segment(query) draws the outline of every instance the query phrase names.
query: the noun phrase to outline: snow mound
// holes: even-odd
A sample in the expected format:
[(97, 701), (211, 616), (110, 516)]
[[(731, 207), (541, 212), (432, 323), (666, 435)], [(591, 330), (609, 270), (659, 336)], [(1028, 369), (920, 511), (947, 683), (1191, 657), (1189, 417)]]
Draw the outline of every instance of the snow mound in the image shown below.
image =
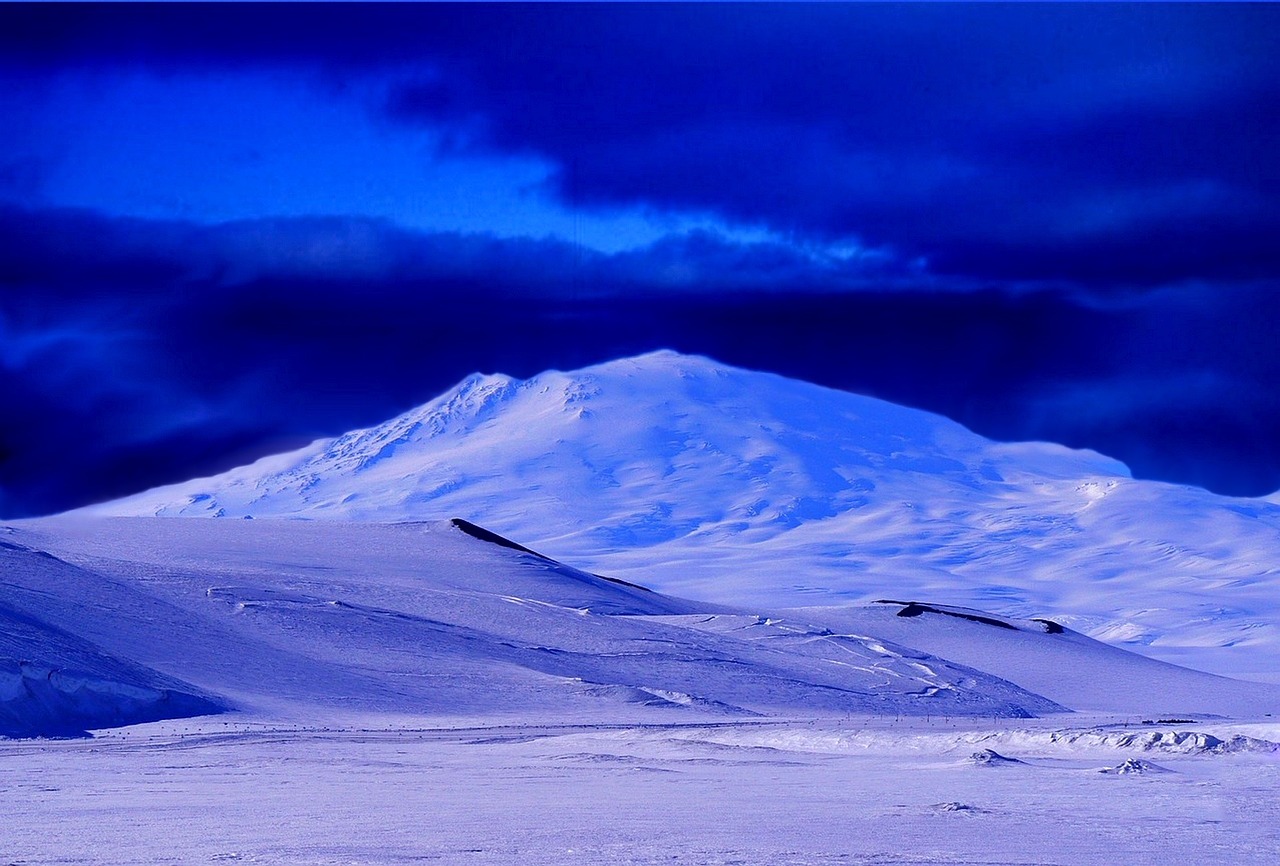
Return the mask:
[(931, 807), (935, 811), (942, 813), (981, 814), (986, 814), (987, 810), (968, 804), (957, 801), (950, 801), (936, 804)]
[(179, 691), (147, 685), (148, 678), (102, 676), (81, 670), (63, 669), (0, 656), (0, 737), (64, 737), (85, 735), (89, 730), (218, 713), (223, 708), (213, 701)]
[[(711, 610), (716, 606), (661, 595), (643, 586), (614, 578), (588, 573), (559, 562), (463, 519), (454, 518), (448, 522), (461, 532), (477, 540), (526, 555), (529, 565), (547, 570), (549, 582), (541, 588), (540, 597), (545, 601), (554, 598), (557, 604), (601, 613), (643, 615), (677, 614)], [(552, 577), (558, 579), (555, 593), (549, 593)]]
[(1082, 729), (1042, 730), (1038, 729), (1008, 730), (961, 736), (961, 742), (1030, 751), (1059, 750), (1082, 752), (1087, 751), (1123, 751), (1186, 756), (1197, 755), (1212, 756), (1248, 753), (1266, 755), (1280, 752), (1280, 744), (1268, 740), (1236, 734), (1220, 737), (1204, 732), (1179, 732), (1142, 729), (1137, 730), (1086, 728)]
[[(47, 669), (62, 693), (112, 697), (109, 722), (198, 710), (186, 698), (276, 719), (362, 723), (374, 717), (485, 719), (506, 716), (575, 720), (661, 718), (1029, 718), (1081, 709), (1140, 713), (1151, 718), (1261, 717), (1274, 707), (1280, 688), (1231, 681), (1145, 659), (1044, 623), (919, 602), (761, 613), (672, 597), (575, 569), (465, 520), (379, 524), (287, 520), (191, 521), (150, 518), (60, 518), (25, 522), (6, 531), (0, 601), (11, 613), (0, 641), (0, 658), (25, 659), (35, 666), (4, 677), (5, 696), (24, 694), (49, 706), (54, 697), (29, 687)], [(1145, 729), (1096, 733), (1117, 748), (1211, 752), (1251, 747), (1181, 730)], [(974, 741), (973, 747), (999, 749), (998, 741)], [(60, 703), (59, 718), (75, 715)]]
[(1143, 731), (1111, 736), (1109, 740), (1115, 747), (1183, 754), (1226, 754), (1246, 752), (1269, 753), (1280, 751), (1280, 744), (1262, 739), (1236, 734), (1223, 738), (1203, 732), (1187, 731)]
[(1024, 718), (1065, 711), (1064, 707), (1002, 678), (905, 646), (863, 635), (842, 634), (669, 596), (572, 568), (466, 521), (371, 524), (275, 520), (199, 521), (64, 518), (26, 523), (9, 537), (46, 555), (10, 574), (14, 590), (39, 599), (52, 626), (101, 647), (104, 653), (148, 664), (240, 709), (285, 718), (402, 716), (486, 717), (530, 713), (577, 718), (635, 713), (719, 716), (970, 716)]
[(1008, 766), (1025, 764), (1026, 763), (1016, 758), (1007, 757), (991, 749), (984, 749), (972, 754), (968, 759), (970, 763), (976, 766)]
[(784, 613), (805, 617), (809, 622), (838, 631), (869, 634), (985, 671), (1080, 712), (1127, 716), (1133, 719), (1220, 717), (1260, 718), (1280, 710), (1280, 686), (1248, 682), (1213, 675), (1151, 659), (1103, 643), (1050, 620), (1014, 618), (958, 606), (883, 601), (869, 605), (802, 609)]
[(1024, 622), (1019, 622), (1007, 617), (1000, 617), (981, 611), (949, 605), (936, 605), (913, 601), (907, 602), (888, 600), (877, 600), (875, 604), (891, 605), (899, 607), (895, 616), (907, 618), (916, 617), (926, 614), (935, 614), (1014, 631), (1019, 630), (1050, 634), (1062, 634), (1066, 631), (1063, 626), (1053, 621), (1039, 618)]
[(1118, 775), (1135, 775), (1160, 774), (1172, 772), (1166, 768), (1161, 767), (1155, 764), (1138, 759), (1130, 758), (1116, 766), (1099, 770), (1101, 774)]

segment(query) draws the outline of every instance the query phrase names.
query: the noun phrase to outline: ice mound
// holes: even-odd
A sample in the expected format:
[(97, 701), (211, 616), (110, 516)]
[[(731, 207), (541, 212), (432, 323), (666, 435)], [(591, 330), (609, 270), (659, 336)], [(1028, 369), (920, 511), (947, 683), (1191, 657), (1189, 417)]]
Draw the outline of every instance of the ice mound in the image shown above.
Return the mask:
[(1135, 775), (1167, 773), (1172, 771), (1152, 763), (1131, 758), (1114, 767), (1100, 769), (1100, 773), (1113, 775)]
[(943, 813), (952, 813), (985, 814), (987, 810), (968, 804), (957, 801), (950, 801), (932, 805), (934, 810)]
[(969, 759), (969, 762), (977, 766), (1004, 766), (1024, 764), (1024, 762), (1018, 759), (1005, 756), (991, 749), (983, 749), (972, 754)]

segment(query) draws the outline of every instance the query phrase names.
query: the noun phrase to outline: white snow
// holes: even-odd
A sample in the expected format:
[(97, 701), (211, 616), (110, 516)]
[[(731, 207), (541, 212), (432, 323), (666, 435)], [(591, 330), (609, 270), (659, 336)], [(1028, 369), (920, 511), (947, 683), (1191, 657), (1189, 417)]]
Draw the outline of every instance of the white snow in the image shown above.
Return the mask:
[(1276, 573), (1280, 557), (1280, 506), (1271, 500), (1223, 498), (1198, 489), (1133, 480), (1120, 462), (1046, 443), (993, 443), (944, 418), (876, 400), (670, 352), (660, 352), (569, 373), (549, 372), (522, 382), (502, 376), (471, 376), (444, 396), (375, 428), (355, 432), (211, 478), (163, 488), (87, 510), (96, 515), (280, 516), (372, 521), (467, 518), (565, 561), (669, 592), (728, 604), (776, 607), (899, 598), (963, 605), (1020, 617), (1047, 616), (1093, 637), (1129, 646), (1152, 657), (1237, 676), (1280, 680), (1280, 623)]
[(0, 862), (354, 864), (896, 864), (1280, 862), (1280, 686), (1224, 678), (1167, 662), (1262, 676), (1279, 670), (1275, 583), (1280, 505), (1131, 480), (1114, 460), (1049, 444), (997, 444), (930, 414), (669, 352), (523, 381), (481, 375), (404, 417), (237, 470), (68, 515), (0, 526)]
[[(1064, 711), (1063, 707), (1007, 680), (880, 638), (835, 634), (804, 622), (773, 624), (757, 615), (663, 595), (588, 574), (539, 556), (478, 539), (451, 524), (352, 524), (266, 520), (222, 522), (67, 518), (28, 523), (8, 533), (0, 600), (16, 619), (40, 612), (48, 631), (154, 670), (237, 709), (265, 713), (274, 719), (419, 717), (490, 718), (495, 715), (626, 718), (633, 709), (696, 710), (736, 718), (866, 714), (1023, 717)], [(64, 657), (41, 632), (7, 647), (10, 656), (58, 666)]]
[[(899, 617), (903, 605), (748, 612), (646, 592), (466, 534), (450, 522), (387, 524), (276, 520), (197, 521), (66, 517), (0, 526), (0, 609), (5, 612), (3, 653), (45, 670), (87, 663), (207, 695), (228, 713), (96, 731), (92, 740), (0, 740), (0, 783), (7, 809), (0, 836), (5, 862), (147, 864), (206, 862), (562, 864), (1109, 863), (1269, 863), (1280, 850), (1276, 773), (1279, 688), (1227, 681), (1158, 663), (1040, 623), (951, 610)], [(1234, 717), (1159, 721), (1159, 713), (1192, 707)], [(15, 691), (6, 680), (0, 699), (20, 714)]]
[[(1280, 808), (1273, 755), (1183, 756), (1044, 745), (1007, 749), (1021, 764), (976, 767), (967, 758), (974, 746), (943, 739), (912, 746), (928, 727), (897, 726), (855, 749), (794, 748), (777, 726), (736, 723), (731, 729), (675, 723), (604, 727), (533, 724), (339, 729), (328, 724), (272, 725), (222, 720), (148, 725), (103, 733), (93, 741), (0, 741), (0, 779), (7, 809), (0, 835), (7, 862), (136, 864), (239, 863), (278, 864), (558, 864), (809, 866), (848, 864), (1112, 864), (1163, 866), (1168, 863), (1271, 864), (1280, 852)], [(1170, 772), (1103, 773), (1135, 759)]]

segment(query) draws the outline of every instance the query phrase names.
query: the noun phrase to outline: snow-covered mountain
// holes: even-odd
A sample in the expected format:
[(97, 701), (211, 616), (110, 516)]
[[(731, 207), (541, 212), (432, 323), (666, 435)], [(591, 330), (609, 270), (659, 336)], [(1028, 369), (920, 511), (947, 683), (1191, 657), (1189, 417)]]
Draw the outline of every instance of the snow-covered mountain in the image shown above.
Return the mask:
[(1280, 505), (1269, 501), (1226, 498), (1193, 488), (1133, 480), (1121, 463), (1095, 453), (1044, 443), (995, 443), (939, 416), (778, 376), (737, 369), (700, 357), (660, 352), (567, 373), (551, 371), (525, 381), (476, 374), (437, 399), (388, 422), (209, 478), (163, 488), (89, 509), (90, 514), (229, 517), (272, 516), (389, 521), (465, 517), (567, 561), (673, 593), (737, 605), (791, 606), (902, 597), (991, 609), (1016, 617), (1050, 616), (1100, 639), (1132, 645), (1157, 658), (1239, 675), (1274, 678), (1280, 670)]

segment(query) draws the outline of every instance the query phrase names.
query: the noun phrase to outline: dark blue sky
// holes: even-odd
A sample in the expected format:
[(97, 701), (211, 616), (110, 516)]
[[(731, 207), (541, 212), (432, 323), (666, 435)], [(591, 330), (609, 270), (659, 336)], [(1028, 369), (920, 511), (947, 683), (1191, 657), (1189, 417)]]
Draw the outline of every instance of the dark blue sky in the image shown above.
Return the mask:
[(1280, 58), (1280, 7), (1272, 5), (579, 5), (0, 6), (0, 517), (49, 512), (226, 467), (309, 439), (386, 419), (478, 369), (526, 375), (668, 346), (940, 411), (995, 439), (1043, 438), (1097, 449), (1128, 462), (1136, 474), (1249, 496), (1280, 490)]

